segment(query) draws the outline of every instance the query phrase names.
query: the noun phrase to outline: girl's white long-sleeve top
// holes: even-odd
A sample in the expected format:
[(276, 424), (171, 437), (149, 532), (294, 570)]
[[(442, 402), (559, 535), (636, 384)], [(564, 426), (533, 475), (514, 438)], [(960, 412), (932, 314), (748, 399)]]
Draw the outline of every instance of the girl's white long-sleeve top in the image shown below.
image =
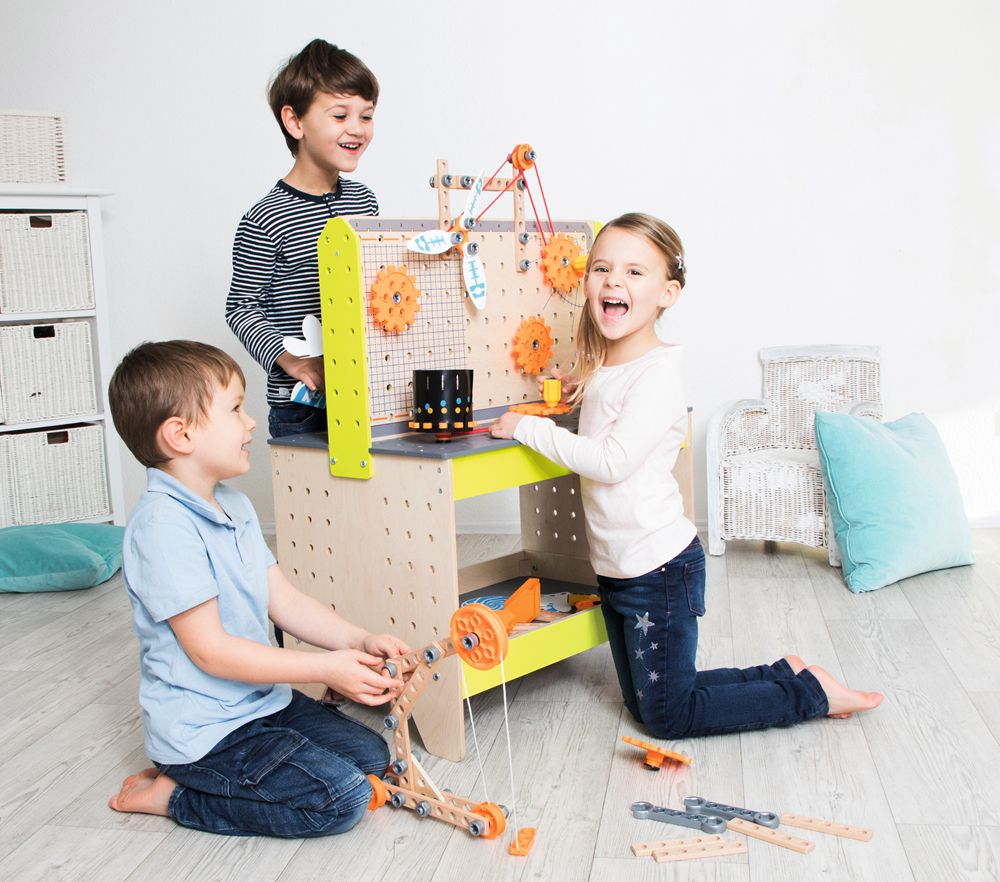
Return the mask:
[(613, 578), (631, 578), (645, 574), (672, 559), (686, 547), (696, 534), (696, 527), (684, 516), (682, 496), (672, 471), (687, 431), (687, 409), (682, 388), (680, 347), (662, 345), (627, 364), (602, 367), (588, 383), (584, 393), (577, 435), (545, 418), (526, 416), (516, 425), (515, 439), (579, 475), (592, 566), (597, 574)]

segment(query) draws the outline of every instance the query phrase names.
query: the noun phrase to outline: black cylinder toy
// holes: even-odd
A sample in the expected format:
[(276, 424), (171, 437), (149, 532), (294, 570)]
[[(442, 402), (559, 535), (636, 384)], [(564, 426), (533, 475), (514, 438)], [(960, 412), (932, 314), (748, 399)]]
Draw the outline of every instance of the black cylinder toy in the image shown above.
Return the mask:
[(422, 370), (413, 370), (413, 417), (409, 424), (410, 428), (420, 431), (439, 432), (465, 431), (474, 427), (472, 398), (473, 374), (472, 369), (450, 370)]

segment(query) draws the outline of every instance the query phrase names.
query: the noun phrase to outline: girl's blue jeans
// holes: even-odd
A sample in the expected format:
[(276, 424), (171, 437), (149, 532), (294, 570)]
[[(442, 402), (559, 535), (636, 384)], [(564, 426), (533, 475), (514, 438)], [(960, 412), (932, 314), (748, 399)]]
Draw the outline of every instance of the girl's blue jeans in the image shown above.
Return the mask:
[(233, 835), (262, 835), (291, 838), (312, 837), (343, 832), (353, 827), (365, 812), (373, 791), (365, 775), (385, 773), (390, 751), (380, 735), (331, 706), (311, 699), (293, 689), (291, 703), (280, 711), (246, 724), (223, 738), (207, 756), (186, 765), (156, 764), (160, 771), (178, 783), (169, 800), (168, 814), (181, 825), (209, 832)]
[(626, 580), (598, 576), (601, 607), (626, 708), (657, 738), (672, 738), (727, 733), (787, 725), (827, 714), (829, 708), (825, 693), (816, 678), (806, 669), (796, 676), (786, 660), (744, 669), (726, 668), (697, 672), (695, 665), (699, 617), (705, 614), (705, 555), (697, 536), (681, 554), (647, 574)]

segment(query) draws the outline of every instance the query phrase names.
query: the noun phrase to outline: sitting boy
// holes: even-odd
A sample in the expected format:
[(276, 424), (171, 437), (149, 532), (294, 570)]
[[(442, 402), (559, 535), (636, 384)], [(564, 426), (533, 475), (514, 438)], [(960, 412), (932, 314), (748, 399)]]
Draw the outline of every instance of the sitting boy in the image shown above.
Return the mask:
[[(244, 377), (235, 360), (217, 348), (187, 340), (143, 344), (127, 354), (112, 376), (108, 398), (115, 427), (129, 449), (147, 469), (148, 486), (131, 515), (125, 532), (123, 572), (140, 646), (140, 697), (147, 754), (156, 766), (128, 778), (108, 805), (118, 811), (167, 815), (186, 827), (226, 834), (310, 837), (345, 831), (357, 824), (372, 794), (366, 774), (383, 774), (390, 756), (382, 736), (337, 710), (291, 689), (288, 682), (321, 682), (361, 704), (381, 705), (403, 685), (383, 671), (383, 659), (410, 651), (405, 643), (389, 635), (373, 635), (339, 617), (330, 607), (298, 591), (284, 576), (264, 542), (257, 517), (247, 497), (219, 482), (247, 473), (254, 420), (243, 410)], [(290, 634), (327, 652), (294, 651), (269, 645), (267, 618)]]

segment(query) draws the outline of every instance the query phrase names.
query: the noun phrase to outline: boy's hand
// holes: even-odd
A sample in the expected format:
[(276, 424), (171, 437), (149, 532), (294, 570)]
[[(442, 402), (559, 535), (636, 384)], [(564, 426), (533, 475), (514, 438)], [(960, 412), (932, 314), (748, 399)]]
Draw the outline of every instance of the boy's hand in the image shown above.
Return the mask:
[(394, 658), (408, 654), (411, 650), (407, 644), (394, 636), (389, 634), (382, 634), (376, 635), (368, 634), (363, 641), (362, 648), (367, 653), (385, 658)]
[(337, 692), (358, 703), (373, 706), (377, 706), (394, 699), (404, 685), (403, 680), (392, 678), (383, 668), (384, 662), (383, 658), (369, 653), (356, 650), (337, 650), (326, 654), (326, 670), (322, 682)]
[(523, 417), (523, 414), (509, 411), (499, 417), (490, 427), (490, 435), (495, 438), (506, 439), (512, 439), (514, 436), (514, 430)]
[(303, 382), (311, 392), (323, 392), (325, 387), (325, 378), (323, 360), (323, 356), (305, 357), (295, 356), (286, 351), (279, 356), (276, 362), (288, 375)]

